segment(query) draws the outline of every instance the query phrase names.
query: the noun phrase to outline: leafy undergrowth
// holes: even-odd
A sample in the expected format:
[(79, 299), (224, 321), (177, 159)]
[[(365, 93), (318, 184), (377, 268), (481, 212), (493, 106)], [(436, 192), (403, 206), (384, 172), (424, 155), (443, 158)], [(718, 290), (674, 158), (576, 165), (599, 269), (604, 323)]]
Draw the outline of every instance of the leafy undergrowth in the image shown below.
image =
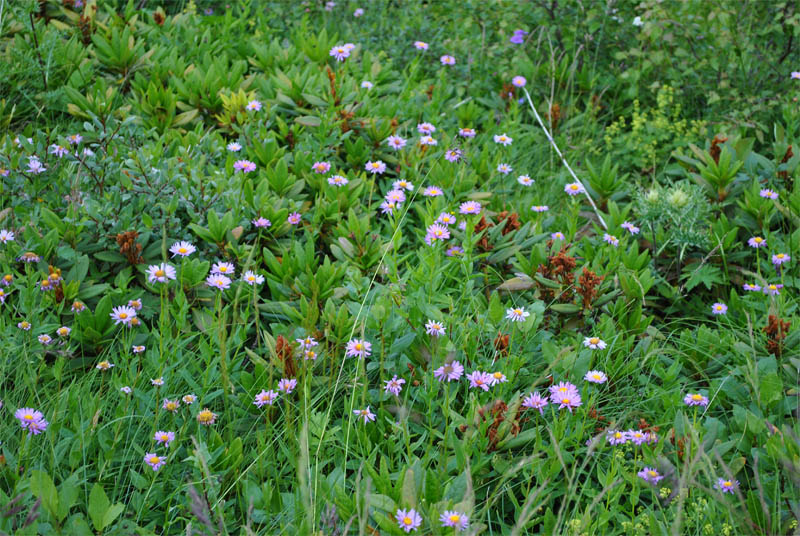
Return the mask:
[(0, 534), (77, 534), (794, 534), (799, 513), (797, 254), (800, 236), (798, 69), (798, 13), (793, 3), (512, 3), (470, 0), (426, 2), (235, 2), (216, 4), (43, 0), (0, 4), (0, 173), (2, 177), (0, 315)]

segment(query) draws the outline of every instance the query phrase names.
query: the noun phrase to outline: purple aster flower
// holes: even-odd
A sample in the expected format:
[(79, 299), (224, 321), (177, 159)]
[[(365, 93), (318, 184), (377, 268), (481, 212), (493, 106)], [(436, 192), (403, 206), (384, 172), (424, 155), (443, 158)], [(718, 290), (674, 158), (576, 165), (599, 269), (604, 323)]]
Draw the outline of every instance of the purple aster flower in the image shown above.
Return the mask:
[(228, 151), (233, 152), (238, 152), (242, 149), (242, 145), (237, 142), (230, 142), (226, 147)]
[(368, 405), (365, 409), (355, 410), (353, 412), (358, 418), (362, 418), (365, 425), (371, 421), (375, 421), (376, 415), (372, 413)]
[(646, 433), (639, 430), (634, 430), (632, 429), (625, 432), (628, 441), (633, 443), (638, 446), (646, 442), (648, 438)]
[(425, 146), (434, 146), (438, 145), (438, 142), (432, 137), (428, 135), (426, 136), (422, 136), (419, 141), (420, 145)]
[(156, 442), (168, 447), (171, 442), (175, 440), (175, 436), (174, 432), (170, 431), (169, 432), (165, 431), (157, 431), (154, 436), (154, 439)]
[(619, 239), (614, 236), (607, 233), (604, 233), (603, 237), (603, 241), (615, 247), (619, 246)]
[(722, 478), (718, 478), (714, 488), (724, 493), (734, 494), (736, 489), (738, 489), (739, 485), (740, 484), (738, 480), (731, 480)]
[(406, 510), (398, 509), (396, 513), (395, 517), (400, 528), (401, 528), (407, 533), (414, 531), (422, 524), (422, 517), (413, 509)]
[[(765, 295), (775, 296), (780, 295), (780, 290), (785, 285), (779, 284), (769, 284), (762, 288)], [(758, 285), (753, 285), (756, 286)]]
[(570, 183), (565, 186), (564, 191), (571, 196), (575, 196), (585, 192), (585, 190), (581, 184), (576, 182), (577, 183)]
[(282, 392), (286, 394), (290, 394), (296, 388), (297, 384), (297, 379), (292, 378), (290, 379), (286, 378), (282, 378), (278, 384), (278, 391)]
[(505, 134), (505, 133), (501, 134), (492, 136), (495, 143), (505, 146), (511, 145), (513, 141), (513, 139)]
[(772, 190), (770, 189), (762, 189), (759, 194), (761, 198), (766, 198), (774, 200), (778, 199), (778, 194)]
[(346, 357), (356, 357), (363, 358), (367, 357), (371, 355), (371, 343), (365, 340), (354, 339), (349, 341), (346, 345)]
[(256, 170), (256, 164), (250, 161), (246, 160), (238, 160), (234, 163), (233, 167), (236, 171), (240, 171), (243, 173), (248, 173)]
[(144, 461), (152, 468), (154, 472), (157, 472), (160, 468), (166, 464), (166, 457), (158, 456), (154, 453), (146, 453), (144, 457)]
[(646, 467), (638, 473), (638, 476), (644, 480), (649, 483), (654, 484), (658, 483), (664, 477), (657, 472), (654, 468)]
[(316, 173), (320, 174), (324, 174), (328, 172), (331, 168), (331, 164), (327, 162), (323, 161), (316, 161), (312, 166), (312, 170)]
[(502, 163), (497, 166), (497, 171), (501, 173), (502, 174), (509, 174), (513, 169), (511, 166), (505, 163)]
[(524, 186), (531, 186), (535, 181), (532, 179), (527, 175), (520, 175), (517, 179), (518, 183)]
[(456, 148), (454, 149), (450, 149), (446, 151), (444, 157), (447, 161), (452, 162), (456, 162), (461, 158), (463, 153), (460, 149)]
[(540, 411), (540, 415), (543, 415), (543, 408), (549, 404), (547, 398), (543, 397), (537, 392), (533, 392), (523, 399), (522, 406), (526, 408), (533, 409), (537, 409)]
[(444, 225), (454, 225), (457, 221), (456, 217), (450, 213), (442, 212), (435, 222)]
[(437, 186), (430, 186), (423, 189), (422, 195), (428, 197), (437, 197), (443, 195), (442, 189)]
[(748, 245), (753, 248), (759, 248), (764, 247), (768, 244), (767, 243), (765, 239), (759, 236), (755, 236), (748, 239)]
[(515, 307), (507, 309), (505, 318), (513, 322), (525, 322), (526, 318), (530, 316), (529, 312), (525, 311), (523, 307)]
[(727, 312), (728, 308), (725, 304), (717, 302), (712, 305), (712, 311), (711, 311), (713, 315), (725, 315)]
[(488, 391), (491, 385), (492, 379), (488, 373), (477, 370), (466, 376), (470, 383), (470, 388), (476, 388)]
[(213, 264), (210, 273), (213, 274), (219, 274), (229, 276), (235, 276), (235, 268), (233, 264), (228, 262), (218, 262)]
[(481, 204), (475, 201), (468, 201), (461, 204), (459, 210), (460, 214), (479, 214), (481, 211)]
[(623, 228), (629, 231), (631, 235), (635, 235), (640, 232), (640, 228), (636, 226), (633, 223), (626, 221), (620, 226)]
[(386, 169), (386, 164), (379, 160), (377, 161), (370, 161), (365, 165), (365, 169), (369, 172), (373, 174), (383, 174)]
[(509, 41), (514, 44), (524, 44), (525, 36), (529, 33), (520, 29), (516, 29)]
[(30, 156), (28, 161), (28, 165), (27, 172), (34, 174), (39, 174), (44, 172), (47, 168), (41, 163), (39, 159), (34, 156)]
[(413, 191), (414, 187), (413, 183), (403, 179), (399, 179), (393, 183), (393, 188), (402, 190)]
[(450, 66), (455, 64), (456, 62), (455, 58), (453, 56), (449, 55), (444, 55), (440, 57), (440, 62), (444, 65)]
[(406, 201), (406, 196), (403, 190), (399, 189), (393, 189), (386, 194), (385, 198), (387, 202), (396, 204), (400, 204)]
[(384, 389), (386, 393), (390, 393), (398, 397), (402, 389), (403, 384), (406, 384), (405, 380), (394, 375), (391, 380), (385, 380), (385, 384)]
[(514, 76), (512, 80), (512, 85), (513, 85), (520, 88), (525, 86), (527, 82), (526, 78), (522, 76)]
[(461, 365), (459, 361), (454, 361), (445, 364), (434, 371), (434, 377), (441, 382), (448, 381), (456, 381), (460, 379), (463, 374), (464, 370), (463, 366)]
[(257, 100), (251, 100), (246, 106), (246, 110), (251, 111), (260, 111), (262, 107), (262, 104)]
[(327, 181), (330, 185), (338, 187), (342, 187), (348, 184), (349, 180), (341, 175), (335, 175), (327, 179)]
[(563, 233), (559, 232), (553, 232), (551, 235), (551, 239), (556, 240), (565, 240), (565, 237)]
[(750, 284), (746, 283), (742, 286), (745, 291), (760, 291), (761, 287), (757, 284)]
[(463, 531), (467, 529), (469, 525), (469, 520), (467, 515), (457, 511), (448, 510), (441, 514), (439, 519), (443, 527), (453, 527), (457, 531)]
[(271, 221), (267, 219), (262, 217), (258, 217), (258, 218), (252, 220), (251, 222), (255, 228), (267, 228), (271, 226)]
[(788, 255), (783, 253), (780, 253), (772, 255), (772, 263), (777, 267), (784, 263), (785, 263), (791, 260), (791, 257)]
[(417, 128), (418, 132), (423, 135), (429, 135), (436, 131), (436, 127), (432, 124), (427, 122), (417, 124)]
[(535, 205), (530, 208), (535, 212), (540, 213), (545, 212), (549, 210), (549, 207), (546, 205)]
[(412, 45), (418, 50), (426, 50), (430, 47), (429, 46), (426, 42), (420, 41), (415, 41)]
[(475, 137), (476, 133), (475, 129), (469, 128), (460, 128), (458, 134), (460, 136), (464, 138), (471, 138)]
[(14, 415), (19, 421), (22, 428), (28, 430), (29, 435), (37, 435), (46, 430), (48, 423), (44, 418), (44, 416), (40, 411), (29, 408), (19, 408)]
[(382, 214), (391, 214), (396, 206), (396, 204), (391, 202), (385, 201), (380, 204), (379, 208), (380, 208)]
[(452, 246), (446, 250), (446, 256), (450, 257), (462, 255), (464, 252), (463, 248), (459, 246)]
[(585, 380), (591, 383), (602, 384), (606, 383), (608, 379), (605, 373), (601, 371), (597, 370), (589, 370), (584, 377)]
[(401, 149), (406, 145), (407, 141), (401, 137), (393, 135), (387, 138), (387, 143), (392, 149), (397, 150)]
[(608, 430), (606, 433), (607, 440), (610, 445), (616, 445), (625, 444), (628, 439), (626, 433), (622, 431), (618, 430)]
[(709, 399), (701, 394), (697, 393), (693, 394), (686, 394), (683, 400), (684, 404), (691, 406), (696, 406), (707, 407), (709, 403)]
[(502, 383), (506, 383), (508, 381), (506, 375), (500, 371), (497, 371), (487, 375), (489, 378), (489, 385), (492, 386)]
[(441, 323), (433, 320), (429, 320), (425, 325), (426, 333), (434, 337), (438, 337), (445, 334), (445, 326)]
[(263, 390), (255, 396), (253, 404), (260, 408), (266, 405), (273, 405), (275, 400), (278, 398), (278, 393), (271, 389), (269, 391)]
[(428, 227), (426, 231), (425, 241), (428, 245), (432, 245), (435, 242), (441, 240), (445, 240), (450, 238), (450, 233), (449, 229), (445, 226), (437, 224), (433, 224)]
[(287, 219), (288, 223), (292, 225), (296, 225), (300, 223), (302, 217), (300, 213), (298, 212), (294, 212), (289, 215)]
[(335, 58), (339, 62), (344, 62), (346, 58), (348, 58), (350, 54), (350, 48), (342, 45), (337, 45), (332, 48), (329, 52), (330, 56)]
[(365, 81), (362, 81), (360, 87), (363, 89), (369, 90), (373, 88), (374, 87), (373, 83), (367, 80), (363, 80)]

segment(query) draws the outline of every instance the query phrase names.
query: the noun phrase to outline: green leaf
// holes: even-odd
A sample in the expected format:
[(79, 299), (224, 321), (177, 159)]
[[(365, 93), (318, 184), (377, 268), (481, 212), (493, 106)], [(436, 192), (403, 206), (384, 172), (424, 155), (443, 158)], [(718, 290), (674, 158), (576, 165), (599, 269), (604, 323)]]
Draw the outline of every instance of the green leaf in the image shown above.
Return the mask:
[(107, 509), (103, 517), (104, 528), (110, 526), (123, 511), (124, 511), (125, 507), (122, 503), (116, 503)]
[(110, 506), (110, 502), (105, 493), (102, 487), (99, 483), (95, 483), (92, 487), (89, 497), (88, 512), (95, 530), (102, 531), (106, 525), (104, 521)]
[(322, 124), (320, 118), (313, 116), (302, 116), (296, 118), (294, 121), (302, 125), (312, 127), (318, 127)]
[(30, 479), (30, 487), (32, 492), (36, 497), (40, 498), (44, 507), (53, 517), (58, 518), (58, 506), (59, 502), (56, 488), (51, 478), (47, 473), (37, 470), (33, 470)]
[[(705, 264), (693, 270), (691, 266), (686, 268), (685, 272), (691, 270), (691, 271), (685, 284), (685, 290), (690, 291), (702, 283), (709, 291), (714, 284), (721, 284), (724, 282), (720, 268), (712, 265)], [(684, 272), (684, 278), (686, 276)]]

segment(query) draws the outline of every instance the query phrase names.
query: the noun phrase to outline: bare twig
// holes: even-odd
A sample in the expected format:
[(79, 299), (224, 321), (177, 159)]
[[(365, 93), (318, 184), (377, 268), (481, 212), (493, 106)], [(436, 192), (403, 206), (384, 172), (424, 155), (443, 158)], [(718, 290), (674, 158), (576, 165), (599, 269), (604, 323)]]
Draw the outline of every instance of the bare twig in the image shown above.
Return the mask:
[(39, 48), (38, 38), (36, 34), (36, 30), (32, 12), (29, 14), (32, 31), (32, 34), (35, 46), (37, 56), (41, 71), (42, 78), (45, 91), (49, 90), (48, 89), (44, 65)]

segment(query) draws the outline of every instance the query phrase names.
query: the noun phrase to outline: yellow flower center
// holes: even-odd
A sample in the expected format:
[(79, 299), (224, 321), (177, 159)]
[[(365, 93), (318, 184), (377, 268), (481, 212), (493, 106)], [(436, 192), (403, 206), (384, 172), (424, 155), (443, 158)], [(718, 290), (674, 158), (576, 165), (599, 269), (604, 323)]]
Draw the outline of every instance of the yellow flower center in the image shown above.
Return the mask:
[(454, 515), (449, 516), (449, 520), (454, 523), (458, 523), (460, 520), (460, 516), (456, 514), (452, 514)]
[(355, 349), (360, 351), (361, 349), (362, 351), (363, 345), (361, 343), (357, 343), (355, 346)]
[(23, 416), (26, 421), (30, 421), (33, 420), (34, 416), (30, 414), (27, 414)]
[(771, 290), (777, 290), (777, 285), (773, 284), (771, 284), (767, 287)]
[(692, 399), (696, 401), (701, 401), (703, 397), (699, 394), (694, 394), (693, 396), (692, 394)]
[(599, 342), (599, 338), (593, 337), (594, 338), (590, 338), (589, 342), (592, 344), (597, 344)]
[(730, 481), (724, 481), (723, 483), (723, 487), (732, 487), (732, 482)]
[(157, 456), (151, 456), (149, 459), (150, 463), (153, 464), (157, 464), (160, 462), (160, 458)]
[(176, 405), (174, 402), (170, 402), (166, 404), (166, 409), (171, 411), (176, 409)]
[(227, 272), (227, 268), (228, 267), (223, 266), (219, 267), (219, 271), (222, 273), (223, 273)]
[(503, 374), (500, 372), (496, 372), (493, 374), (494, 378), (498, 379), (498, 380), (502, 378)]
[(156, 276), (159, 277), (164, 277), (165, 273), (165, 271), (161, 269), (158, 269), (155, 273)]
[(128, 314), (124, 312), (123, 312), (119, 314), (119, 318), (122, 319), (126, 319), (128, 316)]
[(178, 252), (182, 254), (185, 254), (187, 252), (187, 248), (183, 247), (179, 247), (181, 248), (178, 248)]
[(593, 374), (593, 378), (596, 380), (601, 380), (602, 378), (602, 376), (598, 374)]
[(403, 523), (406, 525), (412, 525), (413, 523), (412, 519), (408, 516), (405, 516), (403, 519)]
[(615, 438), (618, 439), (622, 437), (622, 433), (620, 432), (616, 432), (614, 435)]
[(651, 470), (649, 471), (648, 472), (649, 476), (653, 477), (657, 476), (657, 472), (652, 470)]
[(779, 259), (783, 259), (784, 258), (784, 254), (777, 254), (777, 258)]
[(563, 398), (562, 401), (563, 404), (568, 404), (570, 403), (570, 399), (568, 398)]

